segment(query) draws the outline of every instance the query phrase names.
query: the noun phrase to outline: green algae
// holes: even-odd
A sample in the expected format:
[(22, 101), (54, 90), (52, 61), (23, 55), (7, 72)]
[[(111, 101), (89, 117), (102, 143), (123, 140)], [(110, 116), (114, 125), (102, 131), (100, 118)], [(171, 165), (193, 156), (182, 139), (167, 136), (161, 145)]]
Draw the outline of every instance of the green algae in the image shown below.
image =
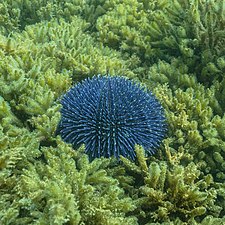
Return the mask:
[[(0, 224), (128, 224), (225, 224), (225, 106), (225, 82), (224, 75), (225, 69), (224, 32), (225, 16), (224, 1), (176, 0), (172, 1), (158, 0), (151, 1), (137, 0), (117, 0), (81, 1), (77, 0), (59, 1), (52, 0), (20, 1), (5, 0), (0, 5), (0, 151)], [(146, 157), (141, 146), (136, 146), (137, 161), (133, 162), (121, 157), (121, 161), (102, 158), (89, 162), (83, 147), (75, 150), (54, 135), (60, 118), (60, 97), (75, 83), (93, 75), (107, 73), (114, 75), (122, 75), (139, 82), (155, 94), (165, 109), (168, 125), (168, 135), (154, 156)]]

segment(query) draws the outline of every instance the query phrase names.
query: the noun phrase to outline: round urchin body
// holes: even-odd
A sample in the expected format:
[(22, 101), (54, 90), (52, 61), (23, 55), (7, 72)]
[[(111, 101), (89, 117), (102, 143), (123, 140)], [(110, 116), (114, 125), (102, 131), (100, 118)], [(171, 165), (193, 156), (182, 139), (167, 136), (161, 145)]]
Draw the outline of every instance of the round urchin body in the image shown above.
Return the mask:
[(134, 160), (136, 156), (134, 150), (135, 144), (142, 145), (147, 153), (152, 154), (159, 145), (165, 134), (165, 118), (162, 106), (152, 94), (146, 91), (138, 85), (123, 77), (95, 76), (96, 77), (86, 79), (76, 85), (65, 94), (62, 99), (61, 120), (57, 130), (65, 142), (72, 143), (75, 148), (82, 144), (85, 144), (85, 149), (90, 158), (115, 156), (117, 158), (121, 155), (127, 158)]

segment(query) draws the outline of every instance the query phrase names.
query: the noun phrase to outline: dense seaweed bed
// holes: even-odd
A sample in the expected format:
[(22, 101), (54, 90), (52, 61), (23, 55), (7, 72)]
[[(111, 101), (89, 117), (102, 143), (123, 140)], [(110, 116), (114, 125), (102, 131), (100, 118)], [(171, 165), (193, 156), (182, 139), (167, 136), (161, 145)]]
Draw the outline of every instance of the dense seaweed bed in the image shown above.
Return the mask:
[[(213, 0), (175, 0), (171, 1), (159, 0), (67, 0), (63, 1), (55, 0), (5, 0), (0, 2), (0, 220), (2, 225), (33, 224), (94, 224), (125, 225), (138, 224), (142, 225), (159, 224), (225, 224), (225, 219), (225, 47), (225, 2)], [(55, 134), (60, 118), (60, 97), (76, 83), (97, 74), (106, 74), (123, 76), (142, 85), (153, 92), (164, 108), (168, 125), (168, 133), (162, 144), (154, 156), (146, 157), (141, 146), (135, 146), (137, 160), (133, 162), (121, 156), (121, 160), (101, 158), (89, 161), (83, 146), (75, 150)]]

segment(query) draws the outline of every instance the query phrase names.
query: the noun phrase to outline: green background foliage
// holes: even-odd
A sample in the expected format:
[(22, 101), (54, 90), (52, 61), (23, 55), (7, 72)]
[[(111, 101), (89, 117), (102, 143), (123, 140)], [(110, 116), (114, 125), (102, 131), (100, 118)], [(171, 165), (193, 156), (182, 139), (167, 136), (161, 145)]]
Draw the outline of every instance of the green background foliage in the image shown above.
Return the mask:
[[(161, 224), (225, 224), (225, 53), (225, 1), (207, 0), (87, 0), (69, 0), (65, 1), (45, 0), (5, 0), (0, 2), (0, 220), (2, 225), (36, 224), (66, 225), (71, 224), (103, 225), (138, 224), (142, 225)], [(120, 160), (99, 158), (89, 162), (83, 146), (75, 150), (69, 145), (63, 142), (55, 133), (60, 117), (60, 97), (77, 82), (97, 74), (119, 75), (140, 83), (155, 94), (164, 107), (168, 125), (168, 135), (154, 156), (146, 156), (141, 146), (136, 146), (137, 160), (133, 163), (124, 157)]]

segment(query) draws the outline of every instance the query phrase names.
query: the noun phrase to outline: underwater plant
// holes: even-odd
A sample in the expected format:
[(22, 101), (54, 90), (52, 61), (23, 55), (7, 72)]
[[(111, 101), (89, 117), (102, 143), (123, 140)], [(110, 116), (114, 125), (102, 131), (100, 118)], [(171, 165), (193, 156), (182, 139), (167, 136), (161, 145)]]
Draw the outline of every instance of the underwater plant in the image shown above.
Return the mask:
[(96, 76), (91, 79), (88, 78), (71, 89), (66, 93), (62, 99), (61, 120), (57, 131), (62, 137), (65, 142), (72, 143), (75, 148), (84, 143), (86, 147), (86, 152), (91, 159), (94, 158), (115, 156), (117, 159), (120, 155), (134, 160), (136, 156), (134, 150), (134, 144), (141, 144), (149, 154), (154, 153), (156, 147), (158, 147), (165, 134), (166, 128), (165, 119), (162, 106), (151, 93), (146, 91), (138, 85), (134, 84), (127, 79), (120, 77), (100, 76)]
[[(0, 225), (38, 224), (49, 225), (97, 225), (171, 225), (214, 225), (225, 224), (225, 62), (225, 10), (224, 1), (208, 0), (175, 0), (171, 1), (159, 0), (105, 0), (95, 1), (69, 0), (65, 1), (51, 0), (20, 1), (4, 0), (0, 2), (0, 167)], [(146, 94), (150, 90), (163, 107), (166, 119), (166, 137), (161, 148), (157, 148), (157, 154), (151, 155), (142, 143), (134, 147), (135, 162), (130, 161), (130, 156), (121, 155), (119, 161), (113, 157), (90, 160), (92, 151), (84, 155), (85, 145), (78, 147), (65, 143), (59, 135), (55, 138), (55, 133), (60, 121), (60, 109), (62, 105), (58, 100), (73, 84), (83, 81), (80, 86), (94, 81), (90, 78), (88, 82), (84, 79), (95, 74), (110, 74), (110, 79), (115, 79), (115, 75), (122, 75), (133, 82), (130, 89), (146, 86), (140, 89)], [(120, 94), (119, 85), (109, 91), (90, 89), (89, 93), (95, 91), (88, 104), (84, 104), (83, 111), (90, 108), (98, 93), (102, 91), (101, 104), (114, 103), (116, 99), (109, 98), (112, 93), (116, 96)], [(132, 94), (122, 94), (126, 97), (127, 115), (134, 118), (138, 112), (150, 114), (149, 110), (127, 103)], [(133, 129), (134, 125), (126, 122), (127, 130)], [(123, 150), (131, 149), (128, 143), (124, 143)], [(108, 142), (105, 142), (105, 153), (107, 157)], [(114, 112), (105, 107), (104, 113)], [(145, 102), (140, 94), (138, 100)], [(123, 132), (125, 140), (129, 138)]]

